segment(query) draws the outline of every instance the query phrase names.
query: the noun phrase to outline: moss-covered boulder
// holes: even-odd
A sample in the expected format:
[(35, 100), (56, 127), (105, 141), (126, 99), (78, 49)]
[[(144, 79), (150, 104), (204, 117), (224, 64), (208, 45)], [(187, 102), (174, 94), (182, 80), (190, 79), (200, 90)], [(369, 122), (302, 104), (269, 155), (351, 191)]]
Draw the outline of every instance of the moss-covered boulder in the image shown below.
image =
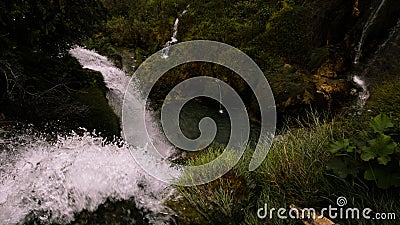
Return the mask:
[(119, 120), (110, 107), (107, 102), (106, 95), (107, 89), (102, 76), (100, 73), (83, 69), (77, 60), (68, 55), (57, 58), (25, 54), (27, 71), (24, 72), (30, 76), (25, 76), (23, 80), (18, 80), (13, 92), (8, 95), (6, 99), (0, 99), (0, 111), (9, 121), (17, 121), (20, 123), (33, 124), (37, 129), (52, 133), (55, 132), (69, 132), (81, 127), (102, 132), (103, 136), (111, 137), (115, 135), (119, 135)]
[(92, 87), (83, 89), (75, 94), (74, 95), (74, 99), (76, 99), (76, 102), (88, 110), (78, 118), (76, 118), (81, 126), (86, 128), (90, 130), (96, 130), (106, 135), (104, 136), (118, 136), (120, 132), (119, 119), (108, 104), (107, 100), (105, 97), (104, 92), (102, 92), (100, 88), (96, 87)]

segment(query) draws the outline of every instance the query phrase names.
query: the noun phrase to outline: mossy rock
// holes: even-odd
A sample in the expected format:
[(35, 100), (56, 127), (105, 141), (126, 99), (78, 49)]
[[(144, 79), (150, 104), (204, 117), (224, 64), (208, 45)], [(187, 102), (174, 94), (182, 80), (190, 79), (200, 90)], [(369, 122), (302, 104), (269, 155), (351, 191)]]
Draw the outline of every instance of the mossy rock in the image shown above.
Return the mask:
[(113, 111), (109, 105), (106, 98), (104, 93), (100, 88), (96, 87), (91, 87), (82, 90), (74, 95), (76, 101), (84, 106), (88, 107), (87, 111), (82, 117), (78, 119), (80, 126), (84, 127), (90, 130), (95, 129), (103, 134), (102, 136), (106, 136), (110, 137), (114, 136), (118, 136), (120, 133), (119, 119)]
[(371, 98), (367, 103), (367, 108), (371, 109), (376, 114), (380, 113), (384, 113), (388, 115), (395, 121), (400, 121), (400, 79), (393, 81), (386, 81), (381, 85), (377, 85), (372, 89)]

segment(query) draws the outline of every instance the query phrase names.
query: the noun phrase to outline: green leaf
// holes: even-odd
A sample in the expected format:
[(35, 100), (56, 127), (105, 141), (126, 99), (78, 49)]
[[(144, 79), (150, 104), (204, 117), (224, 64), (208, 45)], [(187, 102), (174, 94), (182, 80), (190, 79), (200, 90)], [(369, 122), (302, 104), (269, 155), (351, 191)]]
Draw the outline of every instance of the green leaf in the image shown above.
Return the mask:
[(378, 162), (385, 165), (390, 161), (390, 159), (389, 155), (393, 154), (397, 145), (396, 143), (392, 141), (391, 137), (383, 134), (379, 134), (377, 138), (373, 139), (368, 142), (369, 146), (361, 148), (362, 151), (361, 158), (364, 161), (368, 161), (377, 157), (379, 157)]
[(364, 174), (364, 178), (367, 180), (374, 181), (376, 182), (378, 187), (381, 188), (385, 189), (391, 187), (391, 186), (398, 187), (400, 186), (400, 173), (397, 171), (391, 171), (389, 168), (385, 167), (382, 167), (378, 168), (371, 168), (365, 171)]
[(342, 150), (346, 150), (348, 152), (353, 152), (355, 148), (356, 147), (350, 146), (350, 142), (349, 139), (342, 139), (334, 142), (330, 142), (328, 145), (328, 149), (330, 153), (335, 154)]
[(335, 157), (330, 161), (327, 164), (328, 169), (333, 170), (335, 174), (342, 178), (346, 178), (349, 175), (356, 177), (359, 172), (359, 171), (358, 167), (354, 165), (356, 163), (348, 158)]
[(367, 147), (361, 149), (364, 151), (361, 155), (362, 156), (360, 156), (363, 161), (368, 161), (375, 158), (376, 156), (377, 158), (377, 155)]
[(379, 115), (372, 119), (370, 123), (370, 127), (375, 131), (373, 132), (379, 133), (383, 133), (386, 129), (394, 126), (390, 119), (387, 115), (383, 114), (379, 114)]
[(385, 175), (385, 171), (383, 169), (379, 168), (371, 168), (367, 170), (364, 173), (364, 178), (367, 180), (374, 181), (372, 180), (377, 180), (379, 178), (384, 176)]
[(383, 165), (387, 165), (388, 162), (391, 161), (391, 157), (389, 156), (382, 156), (377, 158), (378, 163)]

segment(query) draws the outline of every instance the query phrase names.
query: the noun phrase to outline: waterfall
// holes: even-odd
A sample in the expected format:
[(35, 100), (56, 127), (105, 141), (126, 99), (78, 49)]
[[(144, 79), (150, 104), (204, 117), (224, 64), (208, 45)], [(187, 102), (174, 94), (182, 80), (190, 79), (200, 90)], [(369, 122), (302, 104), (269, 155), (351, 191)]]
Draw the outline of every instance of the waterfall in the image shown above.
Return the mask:
[[(76, 58), (84, 68), (94, 70), (99, 72), (103, 75), (106, 85), (109, 90), (107, 94), (107, 98), (110, 105), (116, 114), (121, 118), (123, 100), (125, 92), (131, 76), (118, 68), (105, 57), (100, 55), (94, 51), (88, 50), (80, 47), (76, 47), (70, 50), (70, 54)], [(153, 144), (159, 149), (163, 150), (162, 154), (167, 157), (175, 153), (174, 147), (168, 144), (158, 125), (152, 116), (150, 110), (145, 116), (148, 132)], [(141, 95), (139, 89), (139, 85), (134, 84), (139, 82), (137, 81), (132, 85), (135, 85), (138, 91), (134, 94), (136, 104), (144, 104), (140, 101)], [(138, 138), (145, 138), (145, 134), (141, 134)]]
[(130, 78), (125, 72), (116, 67), (105, 57), (100, 55), (93, 51), (78, 47), (75, 47), (68, 52), (74, 57), (77, 58), (81, 65), (85, 68), (100, 72), (103, 75), (104, 81), (109, 91), (107, 94), (107, 98), (109, 103), (113, 109), (116, 114), (121, 118), (122, 108), (122, 104), (124, 93), (129, 82)]
[[(145, 173), (132, 157), (130, 151), (142, 151), (144, 157), (148, 158), (148, 163), (155, 166), (161, 170), (171, 170), (170, 165), (166, 162), (156, 161), (145, 153), (147, 149), (138, 149), (123, 142), (106, 144), (102, 139), (86, 132), (83, 136), (72, 133), (64, 137), (58, 137), (56, 141), (51, 143), (39, 137), (25, 132), (15, 133), (8, 132), (0, 138), (0, 225), (27, 223), (32, 217), (41, 224), (67, 224), (74, 220), (76, 214), (85, 210), (93, 211), (107, 200), (132, 200), (136, 203), (130, 210), (140, 210), (151, 224), (165, 224), (170, 222), (169, 209), (162, 204), (174, 189)], [(114, 109), (118, 113), (120, 111), (123, 94), (130, 78), (122, 71), (117, 68), (105, 57), (91, 51), (77, 47), (71, 50), (70, 54), (77, 58), (84, 67), (99, 71), (103, 74), (105, 83), (110, 90), (109, 99), (111, 98)], [(150, 131), (156, 133), (149, 136), (156, 136), (158, 132)], [(165, 144), (165, 149), (170, 147)], [(158, 126), (154, 125), (153, 130)]]
[(170, 46), (178, 42), (177, 35), (178, 34), (179, 18), (186, 14), (188, 12), (189, 4), (186, 8), (175, 20), (173, 28), (173, 34), (171, 38), (171, 40), (167, 41), (165, 44), (161, 54), (161, 57), (165, 59), (168, 58), (169, 54)]
[(380, 4), (379, 5), (375, 11), (371, 14), (363, 28), (360, 40), (358, 44), (356, 49), (356, 53), (354, 61), (354, 64), (358, 64), (361, 56), (362, 54), (362, 48), (368, 31), (371, 25), (373, 25), (380, 11), (384, 4), (385, 4), (386, 0), (381, 0)]
[(379, 54), (393, 38), (397, 32), (400, 28), (400, 17), (394, 27), (390, 30), (389, 34), (385, 41), (380, 45), (379, 46), (377, 50), (376, 50), (374, 54), (374, 58), (371, 60), (370, 64), (371, 64), (375, 63), (377, 58)]
[[(353, 62), (354, 64), (358, 64), (360, 59), (362, 55), (362, 51), (363, 45), (369, 29), (374, 23), (386, 1), (387, 0), (381, 0), (380, 4), (378, 6), (375, 11), (372, 12), (364, 26), (362, 32), (360, 40), (358, 43), (356, 50), (356, 54)], [(370, 96), (370, 94), (364, 80), (359, 76), (357, 75), (353, 75), (352, 79), (358, 86), (362, 88), (362, 91), (358, 93), (358, 106), (361, 111), (365, 106), (366, 102)], [(392, 37), (394, 35), (394, 31), (392, 31), (389, 35), (388, 39), (381, 45), (379, 47), (377, 51), (375, 54), (373, 61), (375, 61), (377, 52), (378, 52), (385, 47), (387, 43)], [(363, 74), (367, 73), (365, 72), (365, 70)], [(360, 113), (362, 112), (357, 112)]]
[(361, 110), (362, 110), (364, 106), (370, 95), (367, 87), (365, 83), (361, 78), (356, 75), (354, 77), (353, 75), (353, 80), (358, 86), (362, 88), (362, 91), (358, 93), (358, 105)]

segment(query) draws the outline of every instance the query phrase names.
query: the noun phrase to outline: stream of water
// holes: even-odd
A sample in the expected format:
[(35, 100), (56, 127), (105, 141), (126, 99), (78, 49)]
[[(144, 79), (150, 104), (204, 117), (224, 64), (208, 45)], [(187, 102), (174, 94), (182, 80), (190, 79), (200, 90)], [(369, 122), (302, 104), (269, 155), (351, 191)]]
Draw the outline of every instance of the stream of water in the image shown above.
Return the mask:
[(177, 35), (178, 33), (179, 19), (188, 12), (189, 4), (186, 8), (175, 20), (173, 28), (173, 34), (170, 40), (165, 43), (164, 48), (162, 51), (161, 57), (165, 59), (168, 58), (169, 54), (170, 47), (174, 44), (178, 42)]
[[(362, 55), (363, 46), (369, 30), (370, 28), (375, 22), (382, 8), (385, 4), (387, 0), (381, 0), (379, 4), (376, 9), (372, 11), (368, 19), (363, 27), (362, 33), (356, 49), (356, 54), (353, 63), (358, 64)], [(366, 103), (370, 96), (370, 95), (366, 81), (364, 80), (369, 68), (367, 67), (365, 71), (361, 75), (354, 75), (352, 78), (353, 82), (363, 90), (358, 93), (358, 102), (359, 114), (362, 111)], [(383, 43), (379, 46), (374, 55), (372, 60), (368, 64), (373, 64), (376, 60), (377, 57), (382, 50), (393, 37), (394, 35), (400, 27), (400, 18), (395, 26), (391, 30), (388, 36)]]
[(364, 26), (362, 32), (360, 40), (357, 46), (356, 53), (354, 61), (354, 64), (358, 64), (361, 56), (362, 56), (362, 50), (365, 39), (368, 33), (369, 29), (374, 23), (379, 14), (379, 13), (381, 9), (384, 5), (386, 1), (387, 0), (381, 0), (380, 4), (378, 6), (371, 14)]
[[(143, 157), (147, 157), (145, 153), (146, 149), (137, 149), (122, 142), (106, 144), (103, 140), (88, 133), (82, 136), (73, 133), (65, 137), (60, 137), (52, 143), (34, 135), (25, 133), (13, 134), (5, 132), (0, 140), (0, 225), (24, 223), (33, 220), (43, 224), (66, 224), (74, 220), (76, 214), (84, 210), (93, 211), (108, 200), (124, 200), (133, 199), (135, 204), (132, 208), (141, 210), (146, 220), (153, 224), (166, 224), (170, 219), (170, 211), (162, 204), (172, 191), (170, 187), (145, 173), (130, 154), (130, 150), (143, 151)], [(109, 90), (108, 99), (117, 114), (120, 114), (123, 94), (130, 78), (122, 71), (117, 68), (106, 58), (92, 51), (77, 47), (71, 50), (70, 54), (77, 58), (84, 67), (101, 72)], [(152, 157), (148, 156), (148, 162), (155, 165), (159, 170), (167, 170), (171, 167), (166, 163), (154, 162)], [(172, 147), (166, 143), (162, 143), (165, 147), (165, 154), (170, 154)], [(157, 125), (154, 123), (152, 136), (158, 139)]]

